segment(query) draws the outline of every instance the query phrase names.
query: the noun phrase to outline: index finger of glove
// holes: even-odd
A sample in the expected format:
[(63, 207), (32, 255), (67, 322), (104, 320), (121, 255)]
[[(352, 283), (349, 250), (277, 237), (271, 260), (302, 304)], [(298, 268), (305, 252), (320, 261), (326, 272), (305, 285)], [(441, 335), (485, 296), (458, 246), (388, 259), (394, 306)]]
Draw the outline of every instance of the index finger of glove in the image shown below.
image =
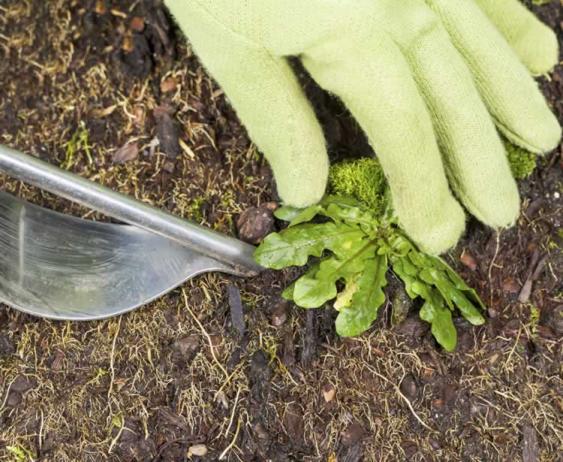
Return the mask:
[(406, 60), (393, 40), (383, 34), (375, 34), (364, 42), (344, 42), (335, 47), (333, 43), (325, 43), (309, 50), (302, 58), (304, 64), (316, 81), (327, 90), (339, 96), (367, 134), (381, 162), (391, 189), (393, 205), (402, 226), (412, 239), (424, 250), (430, 253), (442, 253), (455, 244), (464, 230), (465, 218), (461, 207), (451, 194), (429, 114)]

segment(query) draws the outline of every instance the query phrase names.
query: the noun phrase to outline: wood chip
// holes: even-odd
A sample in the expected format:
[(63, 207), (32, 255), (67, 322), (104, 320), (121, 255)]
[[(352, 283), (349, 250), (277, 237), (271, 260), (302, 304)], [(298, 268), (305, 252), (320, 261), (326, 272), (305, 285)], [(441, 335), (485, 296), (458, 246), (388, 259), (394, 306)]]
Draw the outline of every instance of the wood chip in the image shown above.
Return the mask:
[(111, 14), (114, 16), (122, 18), (126, 18), (127, 16), (127, 14), (115, 8), (110, 10)]
[(97, 0), (95, 6), (95, 13), (102, 15), (106, 13), (107, 12), (107, 8), (105, 2), (105, 0)]
[(144, 18), (137, 16), (136, 16), (131, 19), (130, 24), (130, 28), (136, 32), (142, 33), (145, 28), (145, 23)]
[(123, 164), (127, 162), (131, 161), (137, 158), (139, 153), (139, 148), (137, 142), (131, 142), (124, 145), (113, 154), (113, 162), (119, 164)]
[(64, 353), (60, 350), (56, 350), (54, 357), (51, 363), (51, 370), (56, 371), (60, 371), (63, 367), (63, 362), (65, 357)]
[(171, 159), (175, 159), (180, 155), (181, 151), (179, 140), (181, 133), (181, 129), (178, 123), (171, 115), (172, 110), (169, 107), (161, 106), (154, 109), (153, 112), (156, 122), (156, 135), (160, 144), (160, 149), (165, 155)]
[(97, 118), (102, 118), (106, 117), (110, 115), (114, 112), (117, 107), (117, 105), (113, 105), (108, 107), (95, 109), (92, 111), (92, 115)]
[(502, 289), (505, 293), (512, 294), (516, 294), (520, 292), (521, 288), (520, 286), (514, 278), (510, 277), (509, 277), (504, 280), (502, 285)]
[(167, 93), (174, 92), (177, 88), (177, 82), (175, 78), (173, 77), (168, 77), (162, 81), (160, 85), (160, 89), (162, 93)]
[(134, 49), (134, 41), (132, 36), (128, 35), (123, 37), (121, 48), (125, 53), (131, 53)]
[(133, 116), (133, 121), (136, 126), (142, 128), (144, 127), (145, 123), (146, 116), (145, 115), (145, 111), (143, 107), (139, 105), (138, 105), (134, 107), (132, 112)]
[(527, 424), (523, 426), (522, 457), (523, 462), (539, 462), (540, 458), (540, 450), (537, 435), (535, 429), (531, 425)]
[(238, 333), (240, 337), (244, 336), (246, 329), (242, 302), (239, 289), (233, 285), (229, 285), (227, 288), (228, 299), (229, 303), (232, 324)]
[(187, 145), (185, 141), (183, 141), (180, 137), (179, 142), (181, 148), (192, 160), (196, 158), (196, 156), (192, 149)]
[(521, 303), (527, 303), (531, 297), (532, 291), (533, 283), (541, 274), (547, 262), (548, 256), (549, 255), (545, 255), (540, 259), (538, 250), (535, 250), (532, 258), (528, 273), (528, 276), (522, 288), (518, 297), (518, 301)]
[(476, 271), (477, 267), (477, 262), (473, 256), (468, 252), (465, 249), (460, 256), (460, 261), (468, 268), (472, 271)]
[(334, 400), (336, 394), (336, 390), (332, 384), (326, 384), (323, 388), (322, 392), (325, 402), (328, 403)]
[(208, 451), (207, 447), (203, 444), (197, 444), (189, 447), (188, 452), (188, 457), (194, 456), (201, 457), (207, 455)]

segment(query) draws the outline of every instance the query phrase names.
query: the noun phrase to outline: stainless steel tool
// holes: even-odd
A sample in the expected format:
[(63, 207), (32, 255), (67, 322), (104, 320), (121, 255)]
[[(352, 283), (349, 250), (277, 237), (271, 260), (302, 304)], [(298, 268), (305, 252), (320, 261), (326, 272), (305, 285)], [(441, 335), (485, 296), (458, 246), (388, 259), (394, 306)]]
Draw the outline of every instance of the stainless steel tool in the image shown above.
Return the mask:
[(8, 175), (85, 206), (128, 224), (99, 223), (58, 213), (29, 203), (0, 191), (0, 301), (17, 309), (41, 317), (70, 320), (88, 320), (104, 318), (127, 312), (157, 298), (198, 274), (211, 271), (218, 271), (241, 276), (254, 276), (262, 269), (252, 258), (253, 246), (179, 218), (0, 144), (0, 170)]

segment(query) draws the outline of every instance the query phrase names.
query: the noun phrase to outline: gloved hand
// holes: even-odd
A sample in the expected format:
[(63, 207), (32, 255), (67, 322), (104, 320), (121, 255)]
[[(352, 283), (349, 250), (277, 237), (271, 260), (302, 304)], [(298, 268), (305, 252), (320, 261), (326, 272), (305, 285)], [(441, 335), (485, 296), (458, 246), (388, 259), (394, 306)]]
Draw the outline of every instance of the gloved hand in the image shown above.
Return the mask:
[(519, 213), (519, 197), (497, 129), (514, 143), (539, 154), (556, 147), (562, 132), (530, 74), (547, 73), (558, 61), (558, 47), (555, 35), (516, 0), (164, 0), (205, 65), (222, 86), (255, 143), (264, 152), (274, 172), (280, 196), (287, 205), (304, 207), (321, 199), (327, 182), (328, 163), (322, 131), (285, 57), (297, 55), (320, 86), (340, 97), (366, 132), (382, 164), (391, 189), (394, 208), (403, 228), (424, 251), (440, 254), (456, 243), (466, 225), (462, 205), (481, 221), (496, 228), (513, 224)]

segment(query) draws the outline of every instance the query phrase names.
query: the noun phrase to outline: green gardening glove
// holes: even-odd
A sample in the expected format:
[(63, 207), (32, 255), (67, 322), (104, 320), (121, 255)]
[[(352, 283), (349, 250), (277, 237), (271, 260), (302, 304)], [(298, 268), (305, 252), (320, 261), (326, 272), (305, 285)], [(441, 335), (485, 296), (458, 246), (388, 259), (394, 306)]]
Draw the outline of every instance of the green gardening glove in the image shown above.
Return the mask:
[(543, 153), (556, 147), (562, 131), (530, 74), (547, 73), (558, 61), (557, 37), (516, 0), (164, 0), (205, 65), (222, 86), (257, 146), (264, 152), (273, 169), (280, 196), (286, 204), (301, 207), (315, 203), (323, 196), (327, 180), (328, 166), (324, 137), (311, 107), (285, 58), (297, 55), (320, 86), (340, 97), (364, 129), (382, 164), (391, 189), (394, 209), (404, 230), (427, 253), (441, 253), (455, 244), (464, 230), (465, 218), (462, 206), (483, 222), (496, 228), (513, 224), (519, 213), (519, 197), (497, 129), (511, 141), (535, 153)]

